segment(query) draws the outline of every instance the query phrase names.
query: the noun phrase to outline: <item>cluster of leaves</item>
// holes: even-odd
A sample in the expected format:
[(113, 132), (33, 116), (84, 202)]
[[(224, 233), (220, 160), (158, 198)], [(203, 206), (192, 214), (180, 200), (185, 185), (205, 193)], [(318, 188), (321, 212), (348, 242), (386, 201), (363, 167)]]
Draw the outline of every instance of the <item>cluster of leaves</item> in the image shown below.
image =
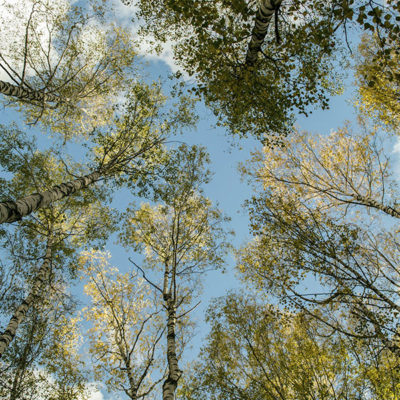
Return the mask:
[(275, 29), (271, 26), (260, 52), (261, 56), (254, 67), (247, 65), (244, 61), (254, 23), (258, 2), (241, 0), (217, 2), (185, 0), (177, 1), (161, 0), (150, 2), (140, 1), (135, 5), (138, 9), (136, 17), (145, 20), (142, 30), (146, 34), (151, 33), (158, 43), (174, 39), (174, 58), (183, 71), (196, 79), (197, 83), (194, 92), (203, 95), (205, 101), (219, 118), (221, 124), (225, 126), (233, 133), (244, 135), (252, 134), (262, 139), (268, 134), (270, 142), (275, 142), (274, 136), (287, 135), (296, 111), (307, 115), (312, 105), (328, 107), (328, 96), (340, 91), (341, 85), (334, 67), (336, 57), (344, 51), (350, 40), (351, 32), (361, 25), (362, 29), (375, 32), (382, 38), (389, 34), (390, 40), (380, 42), (380, 50), (384, 56), (395, 50), (399, 32), (399, 11), (396, 2), (380, 5), (364, 1), (329, 1), (283, 2), (276, 12)]
[(154, 382), (150, 379), (154, 370), (158, 370), (163, 377), (161, 357), (157, 347), (165, 328), (159, 315), (161, 311), (154, 307), (157, 303), (155, 302), (150, 289), (144, 280), (130, 273), (122, 274), (115, 268), (109, 266), (110, 254), (93, 250), (82, 253), (80, 259), (80, 266), (88, 282), (83, 289), (90, 298), (90, 306), (82, 310), (83, 317), (92, 324), (88, 331), (89, 351), (95, 363), (94, 367), (95, 379), (105, 383), (108, 391), (123, 391), (132, 399), (144, 397), (153, 390), (159, 379)]
[[(2, 357), (0, 385), (0, 397), (9, 399), (46, 398), (54, 400), (68, 399), (67, 400), (85, 399), (88, 394), (86, 383), (88, 374), (78, 352), (81, 340), (77, 333), (75, 321), (71, 316), (75, 309), (75, 304), (67, 294), (65, 283), (53, 279), (51, 290), (47, 290), (47, 295), (36, 302), (26, 315), (25, 322), (20, 328), (15, 338)], [(1, 320), (8, 314), (10, 309), (21, 302), (24, 294), (21, 290), (20, 282), (15, 281), (1, 287), (2, 295)], [(29, 274), (24, 285), (29, 287)], [(15, 268), (7, 268), (15, 273)], [(24, 264), (29, 264), (27, 258)], [(11, 289), (6, 293), (7, 289)]]
[[(278, 135), (284, 133), (292, 121), (292, 109), (296, 108), (305, 113), (308, 104), (317, 104), (327, 107), (326, 89), (330, 86), (334, 90), (325, 71), (333, 69), (327, 57), (331, 52), (334, 41), (322, 32), (329, 29), (321, 19), (319, 23), (320, 31), (315, 29), (307, 29), (289, 16), (283, 20), (279, 27), (280, 35), (285, 40), (279, 44), (275, 42), (273, 33), (269, 34), (262, 58), (255, 68), (250, 68), (243, 63), (247, 47), (247, 41), (254, 23), (256, 2), (233, 1), (199, 2), (184, 1), (178, 2), (161, 1), (149, 3), (138, 1), (139, 11), (138, 16), (143, 17), (147, 24), (142, 28), (146, 33), (151, 32), (157, 40), (163, 41), (172, 38), (177, 42), (175, 49), (175, 58), (184, 71), (197, 80), (196, 93), (203, 95), (206, 102), (220, 119), (220, 123), (230, 129), (232, 133), (243, 135), (253, 134), (262, 139), (266, 133)], [(311, 12), (313, 16), (321, 11), (314, 7), (303, 11), (302, 19)], [(291, 6), (290, 14), (296, 14), (300, 6)], [(286, 6), (282, 5), (282, 14), (286, 13)], [(326, 85), (319, 85), (325, 79)]]
[[(399, 266), (399, 229), (389, 220), (400, 217), (395, 203), (397, 186), (383, 149), (374, 134), (366, 135), (351, 135), (347, 129), (342, 129), (326, 137), (298, 134), (288, 138), (285, 147), (273, 150), (265, 148), (264, 154), (254, 156), (259, 164), (253, 175), (265, 187), (249, 204), (253, 231), (256, 238), (241, 253), (239, 267), (247, 277), (259, 286), (273, 291), (286, 304), (313, 315), (332, 329), (360, 338), (379, 338), (390, 348), (396, 349), (397, 331)], [(319, 307), (317, 312), (312, 311), (315, 306)]]
[(372, 341), (367, 345), (348, 339), (337, 334), (331, 335), (315, 320), (302, 313), (283, 312), (276, 307), (265, 303), (255, 296), (232, 293), (227, 296), (219, 299), (210, 306), (207, 317), (212, 327), (206, 343), (202, 350), (199, 361), (192, 365), (180, 394), (183, 399), (244, 400), (255, 399), (272, 400), (276, 399), (299, 400), (314, 398), (328, 400), (341, 398), (354, 399), (365, 398), (369, 396), (378, 399), (396, 398), (400, 392), (398, 362), (392, 353), (377, 348), (378, 344)]
[(374, 37), (364, 36), (362, 42), (359, 47), (360, 54), (356, 69), (357, 86), (359, 94), (359, 98), (357, 103), (362, 113), (368, 117), (373, 119), (378, 125), (383, 126), (390, 131), (398, 131), (400, 123), (399, 119), (400, 111), (399, 101), (400, 83), (399, 54), (398, 50), (394, 49), (388, 49), (384, 56), (379, 52), (379, 37)]
[(162, 268), (167, 259), (175, 263), (177, 268), (176, 274), (193, 278), (193, 272), (199, 273), (209, 268), (217, 268), (222, 267), (227, 246), (223, 224), (228, 220), (219, 209), (213, 207), (211, 201), (203, 196), (200, 191), (201, 185), (209, 181), (209, 171), (204, 169), (208, 158), (207, 154), (203, 148), (182, 146), (171, 152), (169, 160), (164, 166), (158, 181), (153, 182), (154, 188), (154, 199), (158, 199), (160, 203), (154, 206), (147, 203), (142, 204), (139, 208), (134, 207), (127, 210), (123, 234), (120, 239), (124, 245), (144, 252), (146, 264), (152, 268)]

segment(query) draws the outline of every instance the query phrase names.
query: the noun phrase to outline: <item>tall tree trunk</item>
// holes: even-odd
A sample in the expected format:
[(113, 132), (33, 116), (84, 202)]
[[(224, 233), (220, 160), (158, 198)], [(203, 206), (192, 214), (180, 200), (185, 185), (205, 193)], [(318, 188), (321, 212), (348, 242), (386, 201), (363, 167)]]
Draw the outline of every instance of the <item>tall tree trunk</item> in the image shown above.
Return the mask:
[(0, 223), (10, 223), (21, 219), (36, 210), (48, 206), (53, 202), (64, 198), (97, 181), (102, 175), (100, 172), (96, 171), (89, 174), (71, 181), (57, 185), (48, 190), (41, 193), (35, 193), (16, 201), (8, 201), (0, 203)]
[(44, 257), (44, 260), (34, 280), (33, 285), (29, 294), (16, 310), (4, 332), (0, 336), (0, 358), (15, 336), (17, 330), (22, 321), (23, 321), (28, 310), (40, 294), (44, 286), (46, 281), (48, 281), (51, 273), (51, 262), (52, 254), (51, 241), (49, 238), (46, 248), (46, 253)]
[(277, 9), (278, 9), (282, 1), (283, 0), (261, 0), (256, 16), (256, 19), (248, 49), (246, 57), (246, 64), (251, 66), (257, 61), (258, 53), (260, 50), (266, 36), (270, 22)]
[(178, 361), (176, 351), (176, 337), (175, 333), (176, 321), (176, 307), (174, 299), (169, 298), (167, 302), (168, 321), (167, 322), (167, 347), (168, 375), (166, 379), (163, 384), (163, 400), (174, 400), (178, 381), (182, 373), (178, 365)]
[(10, 96), (17, 97), (18, 99), (25, 100), (33, 101), (42, 103), (49, 102), (60, 102), (60, 98), (54, 95), (50, 94), (43, 93), (42, 91), (35, 91), (27, 89), (8, 83), (9, 82), (0, 81), (0, 93)]

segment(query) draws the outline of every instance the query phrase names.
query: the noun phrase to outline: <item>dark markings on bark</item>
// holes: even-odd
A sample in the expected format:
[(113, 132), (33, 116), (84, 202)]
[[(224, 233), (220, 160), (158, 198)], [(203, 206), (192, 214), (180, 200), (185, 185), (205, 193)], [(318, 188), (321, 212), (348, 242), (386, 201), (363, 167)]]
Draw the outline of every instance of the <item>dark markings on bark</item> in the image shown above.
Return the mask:
[(400, 218), (400, 211), (395, 208), (388, 206), (386, 206), (378, 202), (373, 199), (359, 195), (356, 195), (356, 200), (362, 204), (368, 207), (375, 208), (384, 212), (396, 218)]
[(97, 181), (101, 177), (101, 173), (97, 171), (69, 182), (68, 182), (57, 185), (48, 190), (41, 193), (35, 193), (16, 201), (6, 201), (0, 203), (0, 223), (9, 223), (17, 221), (28, 215), (37, 209), (45, 207), (55, 201), (60, 200), (82, 189)]
[(264, 41), (266, 35), (272, 18), (276, 11), (280, 6), (282, 0), (262, 0), (257, 11), (255, 24), (252, 33), (251, 39), (249, 43), (246, 58), (246, 65), (253, 66), (257, 60), (258, 54)]
[(176, 317), (175, 302), (171, 299), (170, 294), (167, 303), (168, 314), (167, 331), (167, 345), (168, 375), (166, 379), (163, 384), (163, 400), (174, 400), (178, 382), (182, 373), (178, 365), (178, 360), (176, 352), (176, 334), (175, 336)]
[(0, 358), (15, 336), (18, 328), (24, 319), (27, 312), (33, 303), (41, 293), (45, 284), (49, 279), (51, 272), (51, 263), (52, 253), (50, 240), (49, 240), (46, 247), (46, 253), (42, 264), (36, 276), (31, 290), (28, 296), (23, 301), (16, 310), (14, 314), (11, 318), (5, 330), (0, 337)]
[(60, 102), (60, 98), (52, 94), (44, 93), (40, 91), (35, 91), (27, 89), (8, 83), (9, 82), (0, 81), (0, 93), (4, 94), (8, 96), (12, 96), (22, 100), (26, 100), (43, 103), (48, 102)]

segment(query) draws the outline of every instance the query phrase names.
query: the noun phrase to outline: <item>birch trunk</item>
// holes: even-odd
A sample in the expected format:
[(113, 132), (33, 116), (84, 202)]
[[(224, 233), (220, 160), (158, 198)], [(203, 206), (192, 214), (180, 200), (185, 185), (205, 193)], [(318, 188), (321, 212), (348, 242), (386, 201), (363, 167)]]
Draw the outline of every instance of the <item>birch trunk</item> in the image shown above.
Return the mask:
[(167, 308), (168, 312), (167, 331), (167, 354), (168, 368), (169, 370), (167, 378), (163, 384), (163, 400), (174, 400), (178, 381), (181, 375), (181, 372), (178, 366), (178, 361), (176, 353), (176, 334), (175, 336), (176, 316), (175, 303), (172, 299), (168, 299), (168, 304)]
[(46, 248), (46, 253), (42, 264), (36, 276), (30, 293), (23, 301), (12, 316), (8, 325), (4, 332), (0, 336), (0, 359), (4, 352), (15, 336), (17, 330), (22, 321), (23, 321), (28, 310), (31, 306), (42, 290), (45, 283), (49, 279), (51, 271), (51, 263), (52, 253), (50, 240), (48, 242)]
[(28, 215), (37, 209), (45, 207), (55, 201), (60, 200), (84, 188), (97, 181), (102, 175), (100, 172), (96, 171), (92, 173), (68, 182), (57, 185), (50, 189), (41, 193), (35, 193), (16, 201), (8, 201), (0, 203), (0, 223), (9, 223), (17, 221)]
[(56, 96), (51, 94), (47, 94), (40, 91), (36, 91), (27, 89), (8, 83), (9, 82), (0, 81), (0, 93), (10, 96), (17, 97), (18, 99), (25, 100), (33, 101), (42, 103), (49, 102), (60, 102), (60, 98)]
[(355, 198), (359, 203), (368, 207), (377, 209), (386, 213), (396, 218), (400, 218), (400, 211), (396, 208), (388, 206), (386, 206), (379, 202), (373, 199), (359, 195), (355, 196)]
[(124, 389), (125, 392), (131, 400), (136, 400), (138, 399), (137, 395), (138, 389), (132, 372), (132, 368), (129, 356), (125, 354), (126, 353), (125, 352), (120, 345), (119, 343), (118, 345), (119, 349), (122, 355), (123, 353), (124, 355), (125, 353), (124, 358), (125, 368), (127, 372), (129, 385), (129, 390)]
[(282, 0), (261, 0), (256, 16), (256, 19), (248, 49), (246, 57), (246, 65), (254, 65), (257, 60), (258, 54), (264, 41), (266, 35), (268, 30), (269, 25), (274, 14), (281, 4)]

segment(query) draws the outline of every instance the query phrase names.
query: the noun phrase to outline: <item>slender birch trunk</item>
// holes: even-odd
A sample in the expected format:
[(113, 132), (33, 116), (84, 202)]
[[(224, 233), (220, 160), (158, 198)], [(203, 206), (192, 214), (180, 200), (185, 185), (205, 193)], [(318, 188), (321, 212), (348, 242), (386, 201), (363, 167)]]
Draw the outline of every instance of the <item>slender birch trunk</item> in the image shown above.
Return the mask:
[(274, 14), (281, 4), (282, 0), (261, 0), (256, 16), (256, 19), (248, 49), (246, 57), (246, 65), (254, 65), (257, 60), (258, 54), (264, 41), (266, 35), (268, 30), (269, 25)]
[(60, 102), (60, 98), (52, 94), (44, 93), (40, 91), (36, 91), (27, 89), (8, 83), (9, 82), (0, 81), (0, 93), (10, 96), (17, 97), (18, 99), (25, 100), (34, 101), (42, 103), (49, 102)]
[(37, 209), (45, 207), (55, 201), (60, 200), (96, 182), (102, 175), (100, 172), (96, 171), (89, 174), (71, 181), (57, 185), (48, 190), (41, 193), (35, 193), (16, 201), (8, 201), (0, 203), (0, 223), (9, 223), (17, 221), (30, 214)]
[(46, 248), (46, 253), (42, 264), (36, 276), (31, 290), (28, 296), (23, 301), (12, 316), (8, 325), (5, 330), (0, 336), (0, 358), (15, 336), (17, 330), (22, 321), (23, 321), (28, 310), (36, 299), (40, 294), (44, 286), (46, 281), (48, 281), (51, 273), (51, 261), (52, 255), (51, 242), (49, 238)]
[[(175, 288), (175, 278), (176, 264), (174, 263), (171, 270), (168, 264), (169, 261), (167, 257), (164, 263), (165, 270), (164, 271), (163, 294), (163, 299), (166, 305), (167, 311), (167, 351), (168, 375), (163, 384), (163, 400), (174, 400), (178, 381), (182, 373), (179, 368), (178, 363), (178, 359), (176, 353), (176, 336), (175, 332), (176, 322), (176, 311)], [(172, 274), (171, 279), (171, 283), (170, 280), (170, 274)], [(174, 291), (174, 295), (170, 294)]]
[(128, 377), (129, 386), (129, 390), (124, 389), (125, 392), (131, 400), (137, 400), (138, 398), (137, 396), (138, 388), (136, 384), (135, 379), (133, 375), (132, 368), (129, 356), (124, 353), (126, 352), (122, 350), (122, 349), (119, 344), (118, 344), (121, 354), (125, 354), (124, 356), (125, 369), (126, 369)]
[(175, 332), (176, 322), (176, 306), (174, 301), (169, 297), (167, 304), (168, 319), (167, 324), (167, 347), (168, 375), (166, 379), (163, 384), (163, 400), (174, 400), (178, 382), (182, 373), (178, 365), (178, 360), (176, 352), (176, 336)]
[(359, 195), (358, 195), (354, 197), (360, 203), (368, 207), (377, 209), (386, 213), (396, 218), (400, 218), (400, 211), (397, 209), (389, 206), (385, 206), (385, 205), (373, 199)]
[(120, 338), (119, 340), (117, 334), (115, 334), (115, 340), (119, 350), (120, 354), (122, 357), (125, 365), (125, 369), (127, 372), (128, 379), (129, 385), (129, 390), (125, 389), (124, 390), (125, 392), (131, 400), (137, 400), (137, 393), (138, 389), (136, 384), (135, 383), (135, 379), (133, 375), (131, 361), (129, 353), (130, 352), (123, 347)]

